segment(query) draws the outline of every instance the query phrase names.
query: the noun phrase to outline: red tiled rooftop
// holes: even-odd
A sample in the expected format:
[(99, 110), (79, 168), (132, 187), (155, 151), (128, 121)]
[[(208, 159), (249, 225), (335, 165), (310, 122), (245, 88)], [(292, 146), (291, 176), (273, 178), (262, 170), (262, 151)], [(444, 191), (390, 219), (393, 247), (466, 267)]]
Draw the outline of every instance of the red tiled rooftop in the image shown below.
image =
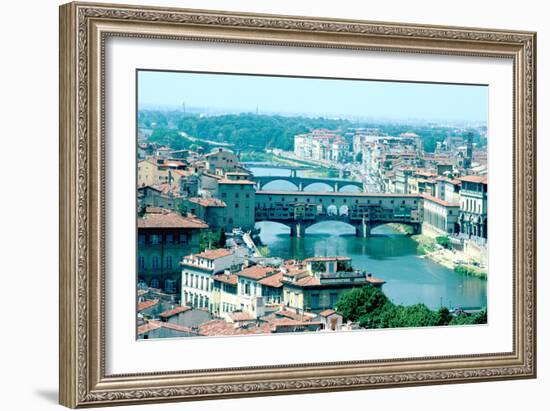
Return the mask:
[(275, 269), (271, 267), (265, 267), (257, 265), (256, 266), (252, 266), (245, 269), (235, 274), (240, 276), (252, 279), (257, 280), (261, 279), (267, 276), (271, 273), (275, 271)]
[(159, 300), (146, 300), (138, 304), (137, 309), (138, 312), (152, 307), (158, 304)]
[(320, 312), (319, 315), (323, 317), (327, 317), (331, 315), (336, 313), (336, 311), (332, 309), (327, 309)]
[(423, 197), (427, 200), (438, 204), (447, 207), (458, 207), (461, 205), (458, 203), (450, 203), (446, 201), (440, 199), (427, 194), (423, 194)]
[(258, 281), (261, 284), (265, 286), (276, 288), (282, 287), (283, 285), (281, 282), (282, 276), (283, 278), (283, 274), (282, 272), (278, 272), (278, 273), (272, 275), (264, 278)]
[(167, 310), (158, 315), (162, 318), (168, 318), (183, 312), (190, 310), (192, 308), (185, 306), (178, 306), (174, 308), (173, 309)]
[(172, 228), (203, 229), (209, 227), (207, 223), (200, 219), (194, 216), (187, 216), (185, 217), (179, 214), (165, 210), (159, 211), (155, 209), (148, 208), (143, 217), (138, 217), (138, 228)]
[(459, 178), (459, 180), (469, 182), (476, 183), (480, 183), (487, 184), (487, 175), (478, 176), (476, 175), (471, 175), (469, 176), (464, 176)]
[(194, 197), (189, 199), (190, 202), (198, 204), (205, 207), (226, 207), (226, 203), (223, 201), (219, 199), (215, 198), (206, 198)]
[(316, 286), (320, 285), (320, 281), (317, 277), (310, 275), (303, 277), (295, 281), (295, 284), (304, 287), (312, 286)]
[(218, 274), (213, 276), (213, 280), (217, 281), (231, 285), (237, 285), (238, 281), (238, 279), (237, 275), (231, 274)]
[(138, 327), (137, 331), (138, 335), (141, 335), (146, 333), (157, 329), (160, 328), (160, 325), (155, 323), (149, 322)]
[(195, 255), (197, 257), (206, 259), (213, 260), (231, 255), (233, 251), (228, 249), (222, 248), (218, 248), (220, 249), (216, 249), (206, 250), (200, 253)]
[(255, 326), (245, 328), (237, 327), (233, 324), (222, 320), (213, 320), (199, 326), (199, 334), (205, 336), (213, 336), (236, 335), (267, 334), (271, 332), (271, 324), (266, 322)]
[(256, 319), (250, 313), (246, 312), (235, 311), (237, 312), (228, 313), (229, 318), (230, 318), (234, 321), (250, 321)]

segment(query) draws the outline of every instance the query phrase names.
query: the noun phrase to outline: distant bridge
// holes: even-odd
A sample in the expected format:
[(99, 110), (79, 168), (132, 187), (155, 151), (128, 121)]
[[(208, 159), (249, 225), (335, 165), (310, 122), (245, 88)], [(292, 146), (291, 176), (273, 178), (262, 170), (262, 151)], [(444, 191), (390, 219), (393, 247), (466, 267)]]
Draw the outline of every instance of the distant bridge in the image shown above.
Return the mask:
[(344, 187), (351, 186), (356, 187), (363, 191), (364, 189), (363, 182), (345, 179), (323, 178), (310, 178), (295, 176), (252, 176), (252, 180), (257, 183), (257, 189), (260, 191), (265, 185), (275, 181), (284, 181), (292, 183), (301, 193), (307, 186), (320, 183), (330, 186), (334, 192), (338, 192)]
[(255, 221), (271, 221), (281, 223), (291, 227), (291, 236), (302, 237), (308, 227), (323, 221), (342, 221), (355, 227), (357, 236), (368, 237), (375, 226), (391, 223), (398, 223), (410, 225), (415, 233), (420, 233), (422, 219), (423, 197), (416, 195), (377, 194), (363, 193), (344, 193), (340, 192), (328, 193), (271, 191), (260, 191), (256, 192)]
[(299, 166), (295, 166), (277, 163), (263, 162), (241, 162), (241, 166), (242, 165), (247, 168), (266, 168), (283, 169), (295, 171), (304, 170), (309, 170), (321, 167), (320, 166), (308, 165)]

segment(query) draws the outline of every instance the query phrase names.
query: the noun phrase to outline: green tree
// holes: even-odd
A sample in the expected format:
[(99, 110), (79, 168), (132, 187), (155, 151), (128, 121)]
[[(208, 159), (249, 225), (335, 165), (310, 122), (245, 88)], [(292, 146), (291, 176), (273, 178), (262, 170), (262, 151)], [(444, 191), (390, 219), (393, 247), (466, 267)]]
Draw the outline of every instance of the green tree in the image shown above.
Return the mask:
[(387, 307), (382, 313), (380, 317), (380, 327), (385, 328), (412, 327), (434, 326), (438, 324), (440, 317), (437, 312), (432, 311), (425, 304), (417, 304), (408, 306), (394, 305)]
[(383, 292), (378, 288), (371, 285), (366, 285), (360, 288), (355, 288), (343, 294), (338, 301), (336, 305), (336, 310), (343, 315), (344, 319), (356, 322), (358, 321), (361, 326), (365, 326), (371, 328), (379, 328), (380, 324), (380, 317), (386, 305), (392, 304)]

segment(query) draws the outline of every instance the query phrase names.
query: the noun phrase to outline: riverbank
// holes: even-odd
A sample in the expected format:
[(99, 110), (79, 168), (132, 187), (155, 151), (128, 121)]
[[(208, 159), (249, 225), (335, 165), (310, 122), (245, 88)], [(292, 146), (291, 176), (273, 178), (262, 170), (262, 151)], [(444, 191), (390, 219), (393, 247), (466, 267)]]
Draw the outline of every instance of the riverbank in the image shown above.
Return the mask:
[(471, 256), (453, 248), (450, 244), (449, 238), (445, 236), (434, 237), (422, 234), (413, 235), (413, 230), (411, 226), (394, 223), (390, 223), (389, 226), (398, 231), (411, 237), (417, 244), (417, 251), (421, 258), (428, 258), (433, 261), (462, 275), (471, 276), (483, 279), (487, 279), (487, 271), (479, 267), (480, 262), (475, 260)]
[(418, 243), (417, 249), (421, 258), (427, 258), (452, 270), (461, 275), (471, 276), (483, 279), (487, 279), (487, 271), (479, 267), (479, 261), (476, 261), (464, 253), (451, 247), (442, 245), (449, 243), (444, 240), (448, 237), (438, 237), (434, 238), (421, 234), (411, 236), (412, 239)]

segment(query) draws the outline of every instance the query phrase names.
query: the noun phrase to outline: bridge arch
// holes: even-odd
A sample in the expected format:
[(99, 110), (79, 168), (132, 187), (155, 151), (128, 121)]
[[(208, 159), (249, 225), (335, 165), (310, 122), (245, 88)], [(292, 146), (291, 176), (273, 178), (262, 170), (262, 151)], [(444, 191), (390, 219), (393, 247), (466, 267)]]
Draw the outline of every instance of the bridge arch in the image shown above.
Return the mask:
[(260, 189), (263, 190), (269, 190), (269, 185), (273, 183), (280, 182), (286, 183), (284, 184), (288, 186), (288, 188), (282, 188), (278, 187), (276, 191), (294, 191), (299, 190), (300, 187), (297, 185), (287, 177), (282, 176), (278, 177), (273, 176), (273, 178), (261, 183)]
[[(313, 186), (328, 188), (331, 192), (335, 192), (335, 187), (327, 182), (321, 181), (316, 181), (308, 183), (307, 183), (302, 186), (303, 191), (321, 191), (314, 188), (311, 188)], [(310, 189), (308, 190), (309, 187)]]
[(361, 187), (359, 185), (352, 183), (348, 183), (344, 185), (340, 186), (338, 192), (345, 192), (358, 193), (363, 191)]

